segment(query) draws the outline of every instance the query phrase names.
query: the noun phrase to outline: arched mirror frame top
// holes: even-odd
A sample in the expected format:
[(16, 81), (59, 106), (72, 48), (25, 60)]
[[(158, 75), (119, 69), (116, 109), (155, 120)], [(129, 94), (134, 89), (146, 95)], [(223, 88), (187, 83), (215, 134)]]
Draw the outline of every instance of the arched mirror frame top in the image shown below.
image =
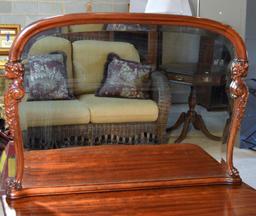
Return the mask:
[(21, 56), (27, 42), (34, 36), (39, 33), (50, 29), (69, 25), (88, 24), (101, 24), (122, 23), (131, 24), (135, 23), (144, 24), (179, 26), (200, 28), (214, 32), (224, 36), (232, 43), (235, 49), (235, 56), (231, 68), (231, 79), (230, 92), (231, 96), (234, 100), (230, 127), (230, 131), (227, 143), (226, 164), (226, 168), (229, 175), (233, 177), (234, 181), (240, 179), (238, 171), (233, 167), (233, 152), (236, 135), (239, 129), (241, 120), (243, 116), (248, 96), (248, 90), (243, 78), (247, 75), (248, 67), (247, 54), (244, 42), (238, 33), (229, 26), (212, 20), (194, 17), (186, 16), (151, 14), (108, 13), (101, 13), (97, 14), (91, 13), (88, 14), (83, 13), (79, 14), (72, 14), (64, 15), (48, 18), (35, 22), (23, 29), (14, 42), (9, 55), (9, 61), (6, 65), (5, 70), (5, 76), (12, 81), (5, 95), (6, 118), (10, 131), (10, 136), (14, 143), (16, 154), (16, 177), (10, 179), (7, 183), (7, 196), (15, 198), (16, 192), (22, 189), (22, 182), (24, 170), (24, 151), (21, 130), (19, 121), (18, 106), (24, 95), (23, 80), (24, 68), (21, 62)]

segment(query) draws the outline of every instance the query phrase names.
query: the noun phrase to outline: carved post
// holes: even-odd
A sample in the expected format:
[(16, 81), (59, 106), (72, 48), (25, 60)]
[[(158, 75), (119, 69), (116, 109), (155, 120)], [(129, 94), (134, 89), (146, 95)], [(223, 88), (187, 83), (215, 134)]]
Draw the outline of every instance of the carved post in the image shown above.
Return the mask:
[(248, 69), (248, 61), (247, 61), (240, 59), (235, 59), (232, 64), (231, 69), (231, 77), (232, 81), (230, 85), (230, 90), (231, 98), (234, 100), (233, 105), (232, 117), (230, 127), (229, 135), (227, 143), (227, 166), (229, 174), (233, 176), (237, 176), (239, 175), (238, 171), (234, 168), (233, 163), (233, 153), (236, 136), (241, 124), (241, 121), (243, 117), (245, 110), (249, 94), (248, 89), (243, 79), (247, 75)]
[(18, 105), (24, 95), (23, 81), (24, 69), (23, 65), (19, 62), (8, 62), (5, 67), (5, 77), (12, 80), (12, 82), (9, 87), (4, 97), (6, 117), (8, 128), (9, 126), (10, 138), (14, 141), (16, 160), (16, 177), (8, 179), (7, 184), (6, 190), (7, 196), (11, 196), (13, 192), (22, 188), (22, 182), (24, 166), (24, 162), (23, 147), (21, 130), (20, 126), (19, 121)]

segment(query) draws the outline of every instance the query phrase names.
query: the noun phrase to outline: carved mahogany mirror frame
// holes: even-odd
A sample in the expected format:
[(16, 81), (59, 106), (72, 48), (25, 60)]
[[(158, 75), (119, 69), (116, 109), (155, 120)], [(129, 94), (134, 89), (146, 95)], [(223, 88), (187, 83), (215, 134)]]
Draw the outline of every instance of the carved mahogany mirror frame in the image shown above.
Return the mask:
[[(98, 14), (91, 13), (87, 14), (72, 14), (53, 17), (41, 20), (30, 25), (21, 32), (13, 43), (9, 56), (9, 61), (6, 65), (5, 70), (5, 76), (12, 81), (5, 95), (5, 102), (7, 122), (10, 130), (10, 136), (15, 145), (16, 155), (16, 177), (8, 180), (7, 185), (7, 195), (11, 198), (17, 197), (19, 192), (22, 192), (22, 182), (24, 170), (24, 153), (21, 129), (19, 119), (18, 106), (24, 95), (23, 80), (24, 68), (21, 62), (21, 56), (25, 46), (29, 39), (39, 33), (53, 28), (78, 24), (95, 24), (128, 23), (151, 24), (159, 25), (182, 26), (200, 28), (214, 32), (224, 36), (232, 43), (235, 49), (235, 59), (233, 60), (232, 69), (230, 91), (231, 96), (234, 100), (231, 123), (231, 127), (227, 143), (226, 164), (227, 173), (235, 179), (240, 179), (238, 172), (233, 165), (233, 151), (236, 135), (239, 129), (241, 120), (243, 116), (248, 96), (248, 90), (243, 78), (247, 75), (248, 65), (246, 48), (242, 39), (236, 31), (229, 26), (207, 19), (193, 17), (172, 15), (146, 14), (111, 13), (102, 13)], [(27, 194), (29, 194), (29, 189), (27, 189)]]

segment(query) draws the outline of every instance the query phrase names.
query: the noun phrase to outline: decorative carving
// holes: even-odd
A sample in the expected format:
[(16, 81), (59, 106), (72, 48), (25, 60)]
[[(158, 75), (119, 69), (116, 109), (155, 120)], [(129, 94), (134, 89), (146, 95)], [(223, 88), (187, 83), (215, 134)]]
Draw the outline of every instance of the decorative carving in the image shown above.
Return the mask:
[(6, 191), (6, 195), (9, 197), (11, 197), (11, 195), (14, 191), (21, 190), (22, 188), (22, 186), (20, 182), (19, 182), (14, 178), (8, 178), (7, 180)]
[(23, 80), (24, 68), (22, 64), (18, 62), (8, 62), (5, 67), (5, 74), (6, 78), (10, 79), (14, 80), (13, 81), (9, 87), (8, 90), (5, 95), (5, 108), (7, 124), (8, 124), (10, 130), (10, 134), (11, 138), (14, 138), (14, 134), (17, 129), (17, 120), (18, 104), (24, 95)]
[(243, 78), (247, 76), (248, 68), (248, 61), (241, 60), (237, 59), (235, 59), (232, 64), (231, 70), (232, 70), (231, 78), (232, 80), (230, 87), (230, 92), (231, 96), (235, 101), (236, 104), (237, 102), (237, 109), (233, 110), (235, 111), (234, 113), (237, 119), (239, 124), (238, 127), (240, 127), (240, 123), (244, 113), (249, 94), (248, 89), (243, 79)]
[(232, 99), (234, 99), (233, 105), (232, 118), (230, 127), (230, 131), (228, 140), (227, 153), (227, 161), (228, 171), (230, 175), (235, 176), (239, 176), (239, 172), (238, 171), (233, 165), (233, 153), (234, 145), (237, 133), (240, 127), (243, 116), (245, 111), (246, 105), (248, 99), (249, 93), (248, 89), (243, 79), (247, 75), (248, 69), (248, 61), (240, 59), (235, 59), (232, 64), (231, 68), (232, 72), (231, 77), (232, 81), (230, 85), (230, 94)]
[(25, 93), (23, 86), (23, 79), (24, 69), (23, 65), (19, 62), (8, 62), (5, 67), (5, 74), (6, 78), (13, 80), (4, 96), (6, 118), (7, 124), (9, 128), (9, 136), (14, 143), (15, 148), (16, 162), (17, 166), (15, 179), (8, 180), (6, 190), (7, 195), (11, 194), (13, 191), (21, 189), (21, 184), (23, 176), (24, 164), (24, 159), (22, 139), (21, 131), (19, 123), (18, 105)]

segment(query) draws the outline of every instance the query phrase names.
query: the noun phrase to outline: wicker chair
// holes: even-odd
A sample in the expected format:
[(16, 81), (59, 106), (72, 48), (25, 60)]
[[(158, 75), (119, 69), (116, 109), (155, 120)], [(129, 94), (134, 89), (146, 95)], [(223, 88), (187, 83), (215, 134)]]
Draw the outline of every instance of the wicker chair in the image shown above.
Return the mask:
[[(29, 102), (25, 101), (21, 103), (20, 112), (22, 126), (24, 125), (24, 110), (28, 113), (26, 123), (31, 125), (23, 126), (23, 140), (25, 148), (30, 150), (41, 149), (50, 149), (67, 147), (72, 146), (82, 146), (108, 144), (147, 144), (164, 143), (167, 141), (166, 132), (167, 123), (170, 104), (170, 91), (167, 78), (160, 72), (156, 71), (151, 74), (152, 85), (150, 101), (156, 105), (158, 110), (158, 114), (156, 120), (152, 121), (134, 121), (136, 120), (125, 122), (99, 122), (95, 123), (89, 122), (80, 122), (77, 124), (67, 124), (63, 123), (43, 125), (37, 124), (31, 124), (35, 119), (31, 119), (31, 113), (40, 112), (32, 108), (32, 103), (37, 103), (37, 101)], [(51, 44), (59, 44), (63, 42), (66, 43), (67, 39), (50, 37), (49, 39), (45, 38), (41, 45), (36, 44), (30, 51), (30, 55), (36, 55), (53, 51), (58, 48), (46, 44), (47, 40), (55, 40)], [(67, 68), (70, 68), (76, 72), (76, 67), (71, 68), (70, 65), (74, 65), (73, 60), (75, 54), (69, 58), (67, 58)], [(81, 95), (80, 83), (78, 87), (74, 87), (76, 96), (78, 100)], [(135, 49), (128, 44), (124, 51), (130, 53), (126, 50), (130, 47), (133, 53)], [(138, 58), (136, 54), (131, 54), (134, 55), (127, 58)], [(69, 53), (66, 48), (61, 51)], [(76, 76), (75, 80), (80, 80), (82, 79)], [(77, 42), (83, 43), (83, 39)], [(42, 101), (40, 106), (44, 106)], [(77, 68), (81, 68), (80, 64)], [(65, 114), (63, 114), (63, 118), (65, 118)]]

